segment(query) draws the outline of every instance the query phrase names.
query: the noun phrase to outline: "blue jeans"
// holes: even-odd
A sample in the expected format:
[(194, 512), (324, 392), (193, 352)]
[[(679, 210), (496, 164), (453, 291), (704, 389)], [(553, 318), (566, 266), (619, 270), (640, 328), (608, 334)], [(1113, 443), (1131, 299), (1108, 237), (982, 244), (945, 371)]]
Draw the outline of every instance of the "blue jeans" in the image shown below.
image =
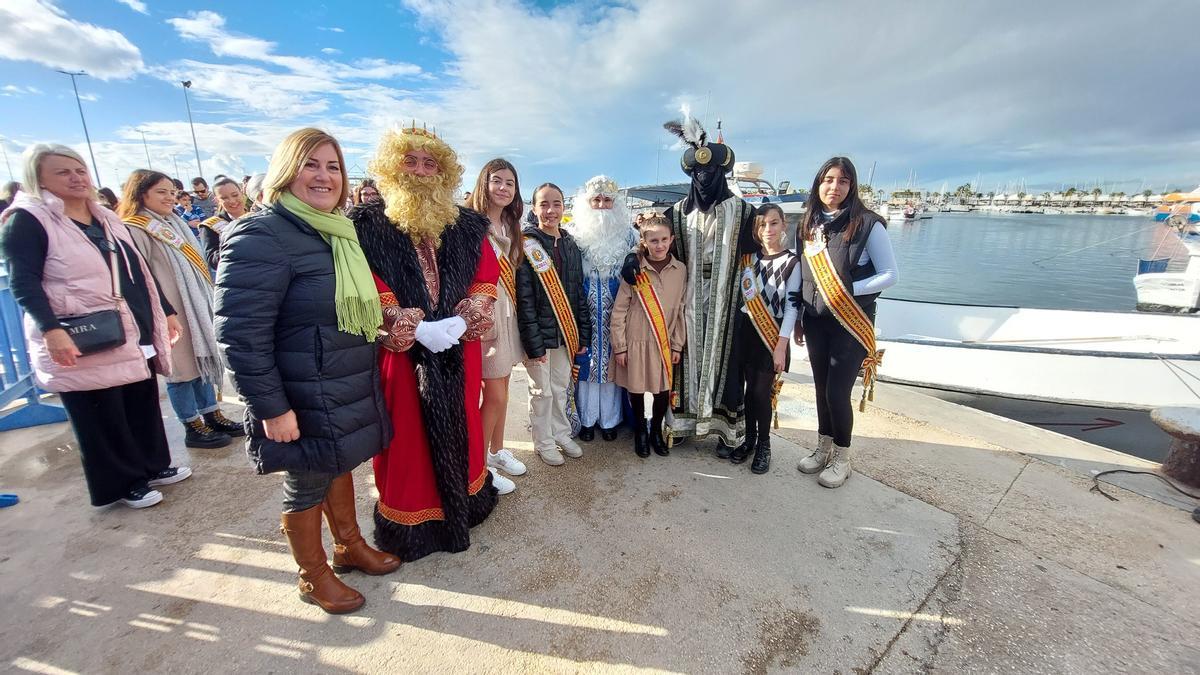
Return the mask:
[(215, 387), (201, 378), (197, 378), (189, 381), (176, 383), (167, 383), (167, 393), (173, 408), (179, 420), (185, 423), (192, 421), (218, 409)]

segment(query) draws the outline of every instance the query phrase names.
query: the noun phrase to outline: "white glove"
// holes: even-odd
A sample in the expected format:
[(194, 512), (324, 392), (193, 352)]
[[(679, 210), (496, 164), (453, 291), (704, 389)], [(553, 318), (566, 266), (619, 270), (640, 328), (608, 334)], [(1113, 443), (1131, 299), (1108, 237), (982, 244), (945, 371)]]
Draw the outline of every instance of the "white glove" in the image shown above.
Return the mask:
[(443, 325), (448, 336), (453, 340), (457, 342), (466, 331), (467, 325), (465, 321), (461, 316), (456, 315), (438, 322)]
[(451, 338), (440, 322), (420, 321), (415, 330), (415, 339), (432, 353), (439, 353), (455, 345), (458, 341)]

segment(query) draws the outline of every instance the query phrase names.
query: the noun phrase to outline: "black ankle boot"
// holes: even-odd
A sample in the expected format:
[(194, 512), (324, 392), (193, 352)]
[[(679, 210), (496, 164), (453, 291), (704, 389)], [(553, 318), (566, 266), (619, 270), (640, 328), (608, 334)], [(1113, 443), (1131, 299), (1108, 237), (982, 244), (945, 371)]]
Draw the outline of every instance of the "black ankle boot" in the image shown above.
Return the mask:
[(590, 442), (594, 440), (594, 427), (582, 427), (579, 432), (578, 435), (579, 440), (585, 442)]
[(765, 435), (758, 440), (758, 442), (755, 447), (755, 452), (751, 467), (752, 474), (763, 474), (768, 472), (770, 467), (771, 452), (769, 435)]
[(652, 423), (652, 427), (650, 433), (650, 445), (656, 455), (663, 456), (669, 456), (670, 452), (662, 431), (662, 420), (659, 420), (657, 424)]
[(651, 450), (648, 436), (649, 435), (645, 425), (644, 420), (639, 424), (635, 424), (634, 429), (634, 446), (636, 455), (643, 458), (649, 457)]
[(601, 427), (601, 437), (606, 441), (610, 442), (616, 439), (620, 430), (616, 427), (610, 428), (605, 428)]
[(744, 463), (754, 449), (757, 441), (756, 434), (748, 431), (745, 438), (745, 442), (733, 450), (729, 458), (732, 463), (737, 464)]
[(735, 450), (735, 446), (731, 446), (725, 443), (724, 439), (719, 439), (716, 453), (717, 458), (722, 459), (729, 459), (731, 455)]
[(241, 437), (245, 436), (244, 426), (225, 417), (221, 411), (217, 410), (203, 415), (205, 421), (210, 428), (217, 432), (227, 434), (232, 437)]
[(185, 437), (185, 446), (193, 448), (213, 449), (227, 446), (233, 441), (228, 434), (216, 431), (209, 426), (201, 417), (184, 424), (186, 430)]

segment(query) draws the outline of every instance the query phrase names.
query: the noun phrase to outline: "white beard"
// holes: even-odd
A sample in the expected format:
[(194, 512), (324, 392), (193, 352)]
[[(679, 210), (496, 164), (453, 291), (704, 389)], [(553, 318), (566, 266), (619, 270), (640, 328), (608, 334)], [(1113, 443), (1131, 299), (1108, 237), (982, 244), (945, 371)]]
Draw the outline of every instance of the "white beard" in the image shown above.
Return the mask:
[(624, 204), (617, 200), (613, 209), (598, 210), (592, 209), (585, 194), (575, 198), (569, 231), (580, 247), (583, 258), (585, 271), (592, 268), (606, 270), (621, 264), (631, 249), (632, 218)]

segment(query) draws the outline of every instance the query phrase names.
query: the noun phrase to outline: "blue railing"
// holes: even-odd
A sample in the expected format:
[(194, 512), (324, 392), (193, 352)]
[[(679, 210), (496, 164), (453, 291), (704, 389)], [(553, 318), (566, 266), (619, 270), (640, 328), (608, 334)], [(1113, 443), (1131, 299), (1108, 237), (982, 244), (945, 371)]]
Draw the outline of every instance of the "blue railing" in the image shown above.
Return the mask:
[[(12, 294), (7, 274), (0, 270), (0, 431), (66, 421), (66, 415), (61, 406), (44, 403), (41, 399), (43, 392), (36, 386), (22, 326), (22, 313)], [(12, 405), (24, 400), (24, 404)]]

